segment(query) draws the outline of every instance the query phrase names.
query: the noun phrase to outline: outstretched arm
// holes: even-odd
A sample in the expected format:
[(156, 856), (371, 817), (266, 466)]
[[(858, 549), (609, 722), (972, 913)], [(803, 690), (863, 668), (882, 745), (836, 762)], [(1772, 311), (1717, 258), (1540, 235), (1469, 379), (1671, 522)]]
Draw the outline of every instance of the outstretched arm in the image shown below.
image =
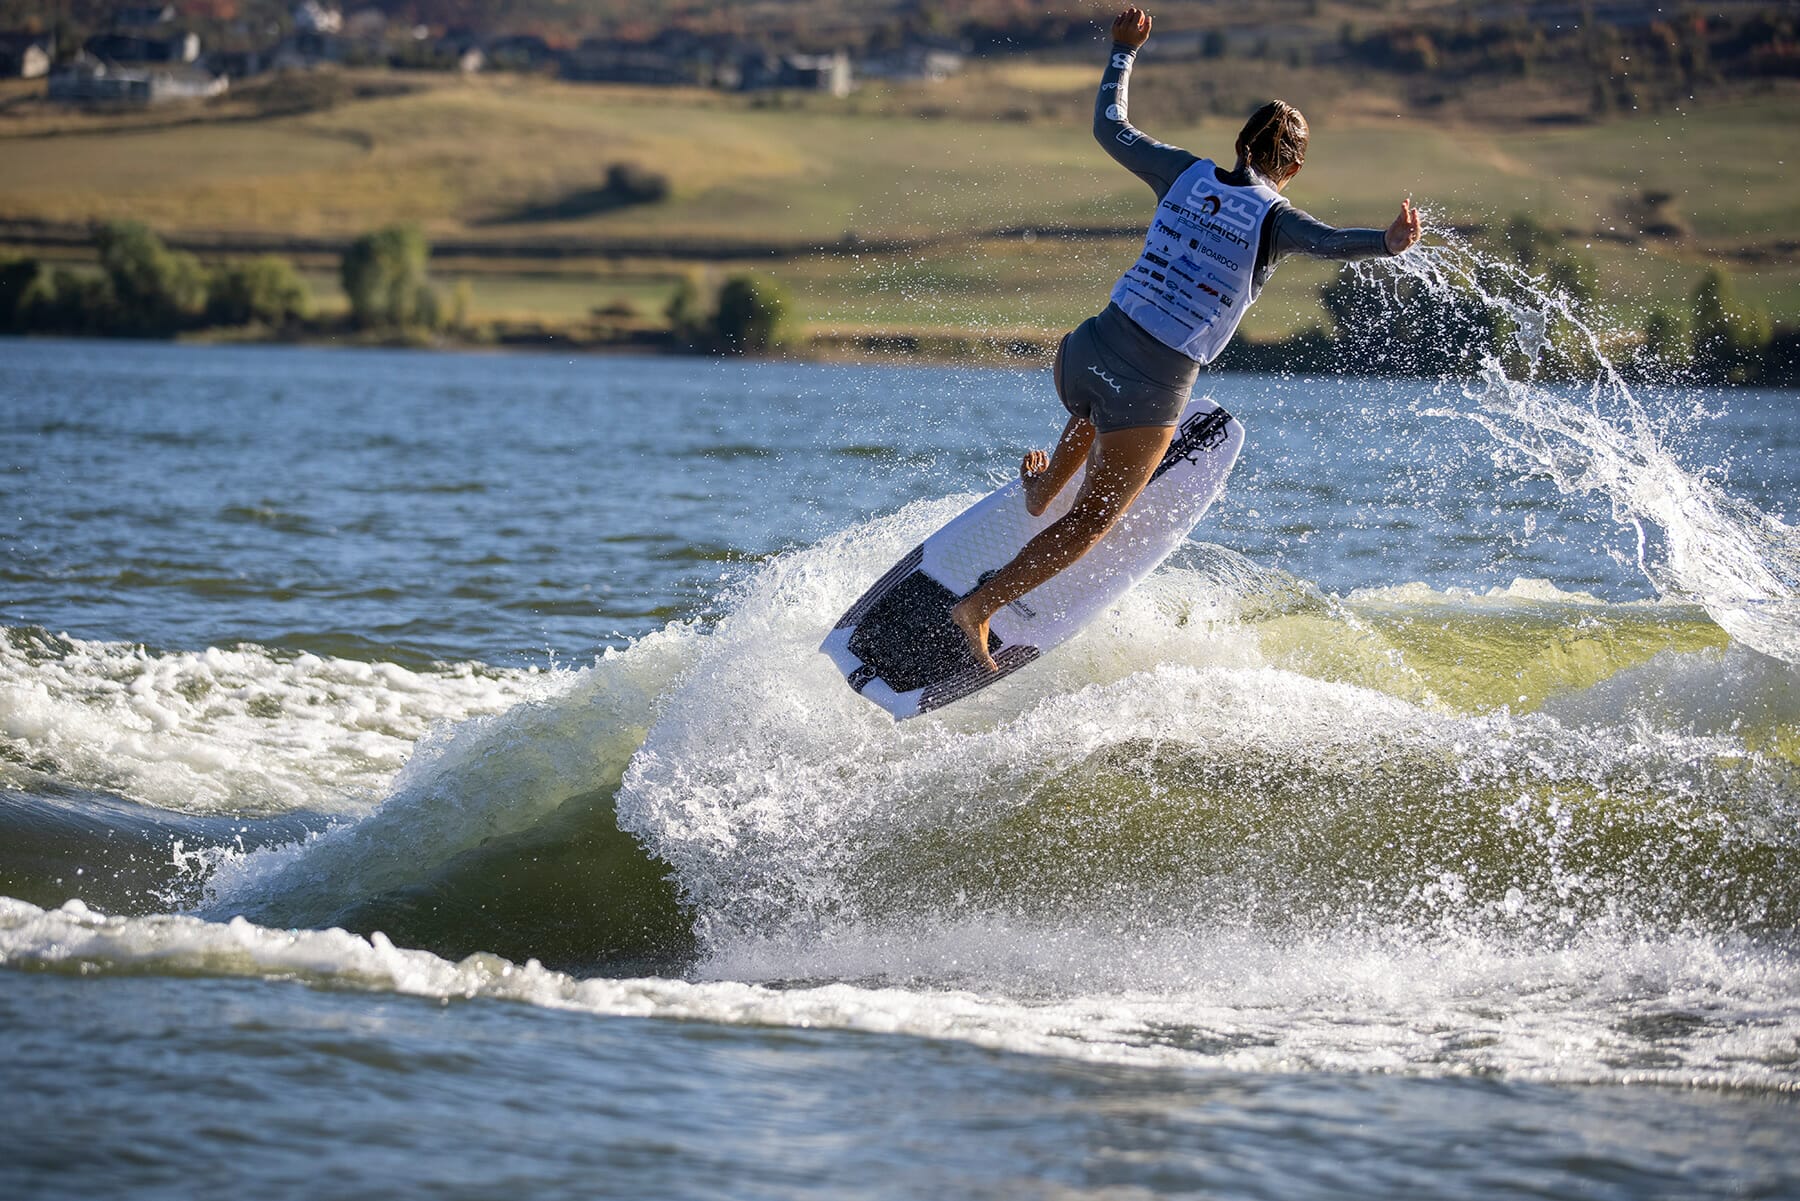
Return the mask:
[(1296, 254), (1339, 261), (1352, 261), (1400, 254), (1417, 242), (1422, 234), (1422, 222), (1410, 199), (1404, 202), (1399, 216), (1388, 229), (1335, 228), (1300, 210), (1284, 205), (1272, 217), (1267, 265), (1271, 267), (1287, 255)]
[(1182, 173), (1197, 160), (1195, 156), (1184, 150), (1155, 141), (1130, 124), (1128, 89), (1130, 71), (1137, 51), (1148, 38), (1152, 19), (1138, 8), (1128, 8), (1113, 22), (1113, 40), (1095, 104), (1093, 130), (1096, 140), (1113, 158), (1153, 188), (1159, 202)]

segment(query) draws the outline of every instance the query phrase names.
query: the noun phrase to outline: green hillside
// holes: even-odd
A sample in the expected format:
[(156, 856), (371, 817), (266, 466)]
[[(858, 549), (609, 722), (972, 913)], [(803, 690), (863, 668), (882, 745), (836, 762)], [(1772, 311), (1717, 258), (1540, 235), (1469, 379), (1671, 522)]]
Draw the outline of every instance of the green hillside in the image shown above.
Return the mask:
[[(0, 238), (37, 253), (81, 255), (37, 234), (127, 217), (196, 248), (253, 244), (291, 253), (327, 287), (336, 244), (391, 221), (417, 222), (436, 243), (439, 278), (469, 278), (477, 314), (562, 320), (622, 302), (653, 318), (681, 275), (753, 265), (785, 280), (805, 321), (824, 328), (1062, 328), (1098, 305), (1150, 207), (1149, 191), (1109, 161), (1087, 132), (1094, 67), (1012, 60), (981, 65), (941, 88), (869, 88), (842, 102), (819, 96), (762, 99), (694, 90), (583, 85), (516, 76), (342, 76), (309, 112), (270, 113), (275, 78), (202, 110), (100, 117), (11, 103), (0, 116)], [(1763, 94), (1678, 112), (1578, 125), (1481, 124), (1383, 111), (1380, 95), (1353, 95), (1312, 111), (1313, 147), (1291, 199), (1335, 224), (1385, 224), (1403, 195), (1414, 195), (1433, 221), (1477, 228), (1528, 212), (1595, 256), (1606, 295), (1682, 297), (1708, 263), (1729, 264), (1744, 295), (1791, 323), (1800, 312), (1800, 270), (1793, 252), (1800, 223), (1800, 168), (1789, 149), (1798, 88), (1771, 85)], [(1236, 119), (1186, 116), (1157, 98), (1179, 95), (1192, 64), (1160, 65), (1149, 58), (1134, 83), (1140, 123), (1160, 139), (1228, 156)], [(1269, 337), (1318, 320), (1311, 293), (1327, 272), (1306, 267), (1286, 272), (1248, 332)], [(667, 176), (669, 196), (660, 203), (582, 207), (621, 162)], [(1645, 192), (1661, 192), (1682, 237), (1645, 237), (1637, 230)]]

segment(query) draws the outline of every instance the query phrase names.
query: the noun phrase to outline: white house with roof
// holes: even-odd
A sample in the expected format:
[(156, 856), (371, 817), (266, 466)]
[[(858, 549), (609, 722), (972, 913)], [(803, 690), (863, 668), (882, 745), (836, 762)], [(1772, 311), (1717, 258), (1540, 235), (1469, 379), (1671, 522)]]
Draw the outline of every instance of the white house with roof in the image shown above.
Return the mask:
[(150, 64), (120, 65), (83, 53), (70, 63), (50, 73), (46, 86), (49, 100), (84, 106), (144, 107), (173, 101), (205, 99), (222, 94), (228, 89), (228, 78), (187, 64), (162, 65)]

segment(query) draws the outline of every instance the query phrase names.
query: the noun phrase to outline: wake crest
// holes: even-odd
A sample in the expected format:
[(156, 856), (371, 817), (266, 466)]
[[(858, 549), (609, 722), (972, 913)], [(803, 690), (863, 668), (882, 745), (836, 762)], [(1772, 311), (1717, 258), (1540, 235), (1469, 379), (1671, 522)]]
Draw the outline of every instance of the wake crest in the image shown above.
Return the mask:
[[(175, 712), (199, 659), (53, 641), (12, 662), (14, 699), (131, 730), (137, 708), (110, 708), (116, 680), (177, 681), (158, 706), (168, 719), (134, 778), (117, 754), (91, 779), (66, 755), (57, 778), (116, 802), (83, 818), (67, 797), (55, 832), (13, 822), (11, 845), (93, 844), (151, 814), (129, 890), (87, 876), (78, 895), (112, 908), (155, 913), (176, 904), (274, 927), (345, 927), (456, 955), (485, 951), (592, 968), (728, 956), (777, 936), (793, 948), (837, 930), (1023, 920), (1040, 929), (1358, 926), (1367, 932), (1491, 930), (1561, 935), (1595, 920), (1764, 930), (1793, 922), (1791, 778), (1800, 750), (1791, 668), (1729, 644), (1698, 607), (1613, 604), (1527, 582), (1481, 596), (1408, 586), (1337, 598), (1220, 548), (1195, 544), (1054, 658), (934, 718), (898, 726), (848, 690), (814, 646), (817, 612), (837, 612), (885, 565), (964, 503), (928, 501), (764, 563), (739, 584), (715, 627), (679, 624), (582, 668), (490, 682), (472, 697), (466, 672), (404, 677), (411, 705), (437, 722), (371, 809), (334, 805), (343, 777), (333, 747), (371, 746), (356, 720), (331, 737), (327, 720), (286, 757), (287, 722), (257, 698), (329, 679), (343, 714), (369, 713), (395, 682), (362, 666), (236, 651), (216, 680), (262, 679), (187, 715)], [(277, 819), (183, 826), (156, 803), (170, 785), (154, 747), (178, 749), (185, 772), (200, 773), (217, 738), (236, 747), (212, 788), (240, 786), (245, 763), (261, 761), (288, 804)], [(66, 899), (66, 873), (49, 869), (0, 890), (43, 905)], [(32, 785), (30, 735), (15, 738), (11, 769)]]

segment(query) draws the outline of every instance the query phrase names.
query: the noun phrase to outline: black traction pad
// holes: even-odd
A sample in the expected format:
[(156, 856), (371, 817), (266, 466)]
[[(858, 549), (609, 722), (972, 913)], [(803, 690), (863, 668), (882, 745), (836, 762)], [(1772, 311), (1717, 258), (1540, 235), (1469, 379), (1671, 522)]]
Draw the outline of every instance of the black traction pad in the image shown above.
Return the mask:
[[(864, 683), (878, 676), (899, 694), (946, 682), (972, 671), (984, 676), (992, 675), (977, 664), (962, 633), (950, 620), (948, 612), (961, 597), (925, 573), (917, 569), (894, 585), (889, 591), (860, 615), (847, 647), (865, 666), (854, 674)], [(988, 643), (990, 654), (998, 650), (1001, 641), (990, 632)]]

